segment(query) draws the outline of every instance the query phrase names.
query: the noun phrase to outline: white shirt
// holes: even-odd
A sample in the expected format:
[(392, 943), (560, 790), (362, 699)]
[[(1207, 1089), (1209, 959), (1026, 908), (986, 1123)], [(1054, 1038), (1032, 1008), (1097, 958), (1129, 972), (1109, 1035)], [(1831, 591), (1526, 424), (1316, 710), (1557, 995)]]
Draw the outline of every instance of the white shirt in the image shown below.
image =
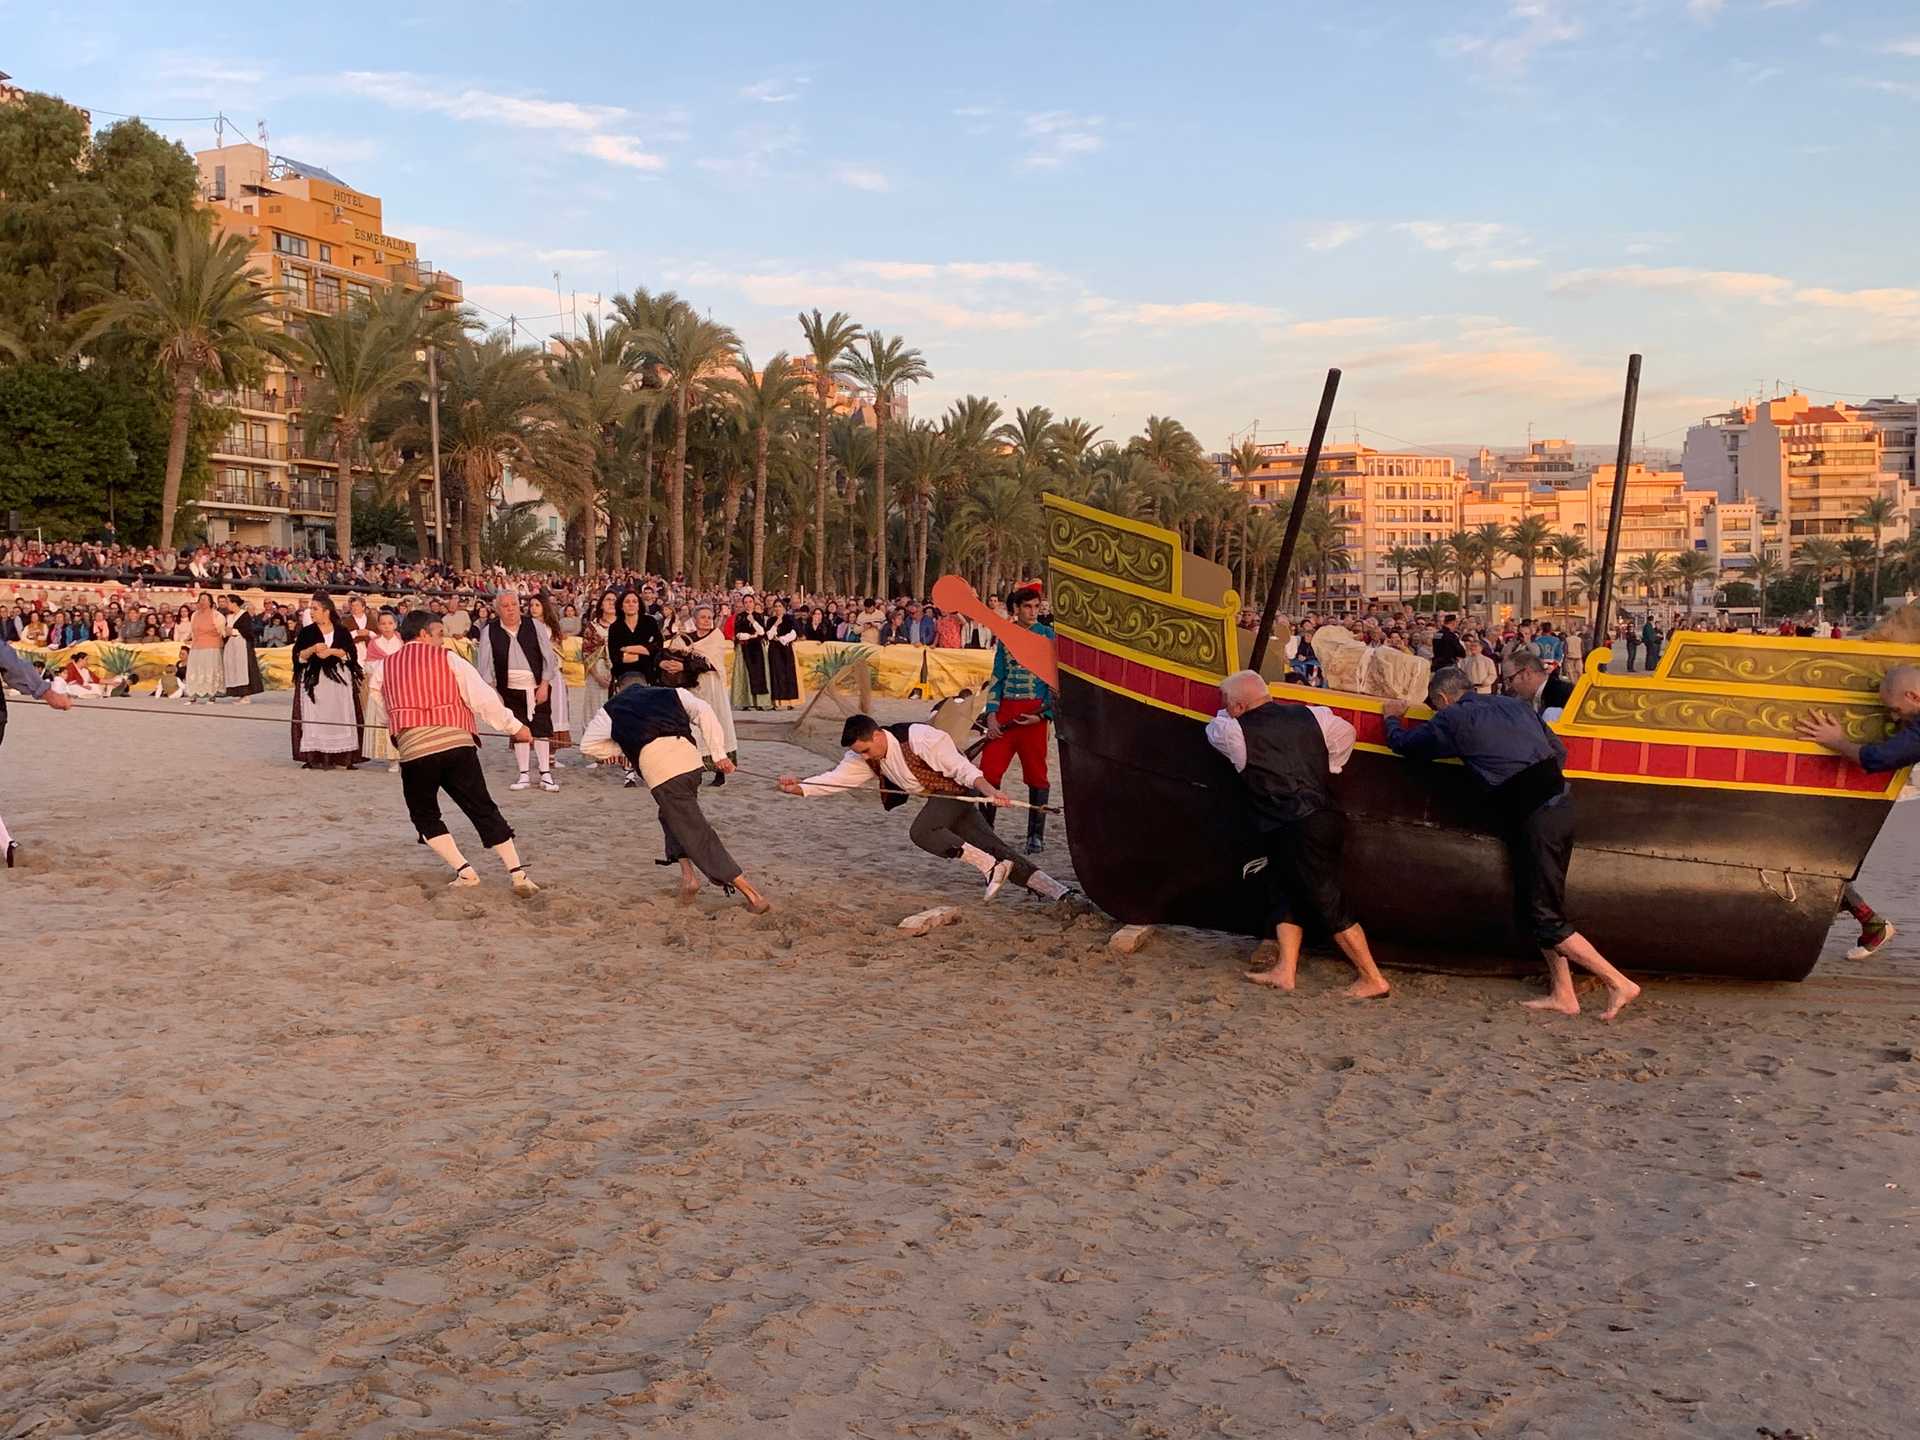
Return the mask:
[[(981, 777), (981, 771), (961, 754), (951, 737), (931, 725), (914, 724), (908, 733), (915, 752), (929, 767), (971, 790)], [(848, 750), (835, 768), (801, 781), (802, 794), (812, 796), (857, 787), (876, 780), (867, 758)], [(888, 731), (886, 752), (879, 764), (887, 779), (908, 794), (917, 795), (926, 793), (900, 753), (898, 738)]]
[[(1340, 774), (1353, 751), (1357, 736), (1354, 726), (1323, 706), (1308, 704), (1307, 708), (1319, 724), (1328, 753), (1330, 774)], [(1244, 733), (1238, 720), (1221, 709), (1205, 728), (1207, 741), (1232, 763), (1236, 771), (1244, 771), (1247, 761)]]
[[(700, 770), (704, 764), (701, 750), (681, 736), (666, 736), (647, 743), (638, 757), (640, 771), (650, 790), (680, 775)], [(716, 712), (706, 701), (686, 689), (676, 689), (676, 694), (705, 743), (706, 753), (717, 761), (727, 754), (726, 737)], [(612, 719), (604, 706), (593, 716), (579, 744), (583, 754), (600, 761), (625, 758), (612, 734)]]
[(474, 665), (449, 649), (446, 653), (461, 698), (475, 716), (502, 734), (512, 734), (520, 728), (520, 722), (507, 707), (497, 691), (482, 678)]

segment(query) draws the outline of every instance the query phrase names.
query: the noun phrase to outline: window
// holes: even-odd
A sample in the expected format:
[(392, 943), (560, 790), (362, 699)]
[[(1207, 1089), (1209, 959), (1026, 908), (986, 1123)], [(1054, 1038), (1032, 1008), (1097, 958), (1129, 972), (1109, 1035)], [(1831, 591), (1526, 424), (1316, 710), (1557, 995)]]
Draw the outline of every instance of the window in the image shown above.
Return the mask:
[(309, 255), (308, 241), (304, 238), (277, 231), (274, 234), (274, 248), (282, 254), (305, 258)]
[(324, 242), (319, 245), (319, 258), (322, 263), (332, 263), (332, 251), (330, 245)]
[(310, 272), (302, 267), (282, 266), (282, 280), (291, 292), (292, 303), (305, 308), (311, 308), (313, 301)]
[(223, 200), (227, 197), (226, 174), (226, 166), (217, 164), (214, 168), (213, 189), (213, 198)]
[(358, 282), (349, 282), (348, 289), (350, 300), (357, 302), (371, 302), (372, 292), (370, 285)]

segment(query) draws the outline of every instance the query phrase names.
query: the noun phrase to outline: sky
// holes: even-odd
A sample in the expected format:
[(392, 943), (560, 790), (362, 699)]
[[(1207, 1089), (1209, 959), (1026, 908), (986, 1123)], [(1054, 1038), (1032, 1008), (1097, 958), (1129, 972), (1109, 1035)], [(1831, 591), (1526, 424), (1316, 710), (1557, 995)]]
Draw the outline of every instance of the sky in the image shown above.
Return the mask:
[(0, 70), (95, 111), (139, 114), (192, 149), (213, 144), (213, 113), (384, 200), (386, 228), (462, 279), (483, 320), (550, 334), (632, 286), (673, 290), (739, 331), (754, 361), (802, 345), (795, 312), (839, 309), (922, 350), (935, 377), (911, 396), (921, 416), (968, 392), (1083, 417), (1121, 439), (1154, 414), (1179, 416), (1212, 449), (1241, 437), (1302, 441), (1329, 366), (1343, 368), (1335, 434), (1377, 446), (1613, 440), (1627, 353), (1646, 355), (1638, 431), (1654, 445), (1677, 445), (1687, 423), (1780, 382), (1837, 399), (1920, 391), (1920, 4), (1913, 0), (1293, 0), (1235, 4), (977, 0), (967, 7), (770, 5), (643, 7), (612, 3), (395, 3), (351, 21), (296, 7), (0, 0)]

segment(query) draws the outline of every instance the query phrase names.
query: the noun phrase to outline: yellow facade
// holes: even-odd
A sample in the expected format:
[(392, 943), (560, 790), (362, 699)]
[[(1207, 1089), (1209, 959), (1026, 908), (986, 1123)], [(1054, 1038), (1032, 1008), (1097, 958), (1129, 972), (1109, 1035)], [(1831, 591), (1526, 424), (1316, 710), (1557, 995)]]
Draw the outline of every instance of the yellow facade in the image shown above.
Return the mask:
[[(241, 144), (198, 152), (202, 199), (219, 229), (248, 238), (261, 282), (285, 289), (278, 302), (283, 327), (298, 335), (312, 316), (337, 313), (391, 285), (431, 289), (438, 305), (457, 306), (463, 297), (459, 280), (420, 260), (414, 242), (385, 233), (381, 198), (353, 189), (336, 178), (275, 156), (259, 145)], [(274, 365), (262, 387), (215, 396), (234, 412), (228, 430), (213, 452), (214, 481), (201, 502), (211, 540), (319, 550), (328, 543), (337, 506), (338, 462), (331, 439), (305, 422), (301, 379)]]

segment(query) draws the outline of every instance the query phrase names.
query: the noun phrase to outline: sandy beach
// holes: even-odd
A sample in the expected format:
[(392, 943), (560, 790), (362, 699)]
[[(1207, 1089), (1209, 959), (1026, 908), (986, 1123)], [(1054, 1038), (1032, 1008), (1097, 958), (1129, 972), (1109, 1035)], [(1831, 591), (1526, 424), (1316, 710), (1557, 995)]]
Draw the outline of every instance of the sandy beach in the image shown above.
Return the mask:
[[(485, 885), (458, 893), (414, 836), (386, 768), (303, 774), (286, 743), (284, 693), (242, 710), (153, 716), (15, 707), (0, 762), (0, 805), (24, 850), (0, 893), (0, 1436), (720, 1437), (1677, 1436), (1749, 1440), (1762, 1428), (1831, 1440), (1906, 1440), (1920, 1408), (1908, 1337), (1920, 1298), (1919, 805), (1899, 806), (1861, 881), (1904, 932), (1881, 958), (1850, 965), (1842, 925), (1812, 982), (1774, 987), (1657, 979), (1618, 1025), (1524, 1013), (1522, 981), (1397, 972), (1386, 1004), (1343, 1003), (1339, 966), (1311, 958), (1292, 998), (1243, 984), (1244, 941), (1173, 931), (1127, 959), (1105, 948), (1112, 926), (1010, 895), (983, 907), (967, 871), (929, 861), (870, 798), (796, 802), (745, 778), (707, 793), (709, 814), (779, 909), (759, 920), (715, 894), (675, 904), (650, 798), (568, 755), (560, 794), (510, 793), (507, 749), (490, 742), (485, 764), (544, 893), (520, 903), (456, 817)], [(965, 906), (961, 923), (912, 940), (895, 922), (938, 902)], [(801, 751), (755, 743), (742, 758), (754, 770), (821, 768)], [(1057, 823), (1047, 867), (1071, 874)]]

